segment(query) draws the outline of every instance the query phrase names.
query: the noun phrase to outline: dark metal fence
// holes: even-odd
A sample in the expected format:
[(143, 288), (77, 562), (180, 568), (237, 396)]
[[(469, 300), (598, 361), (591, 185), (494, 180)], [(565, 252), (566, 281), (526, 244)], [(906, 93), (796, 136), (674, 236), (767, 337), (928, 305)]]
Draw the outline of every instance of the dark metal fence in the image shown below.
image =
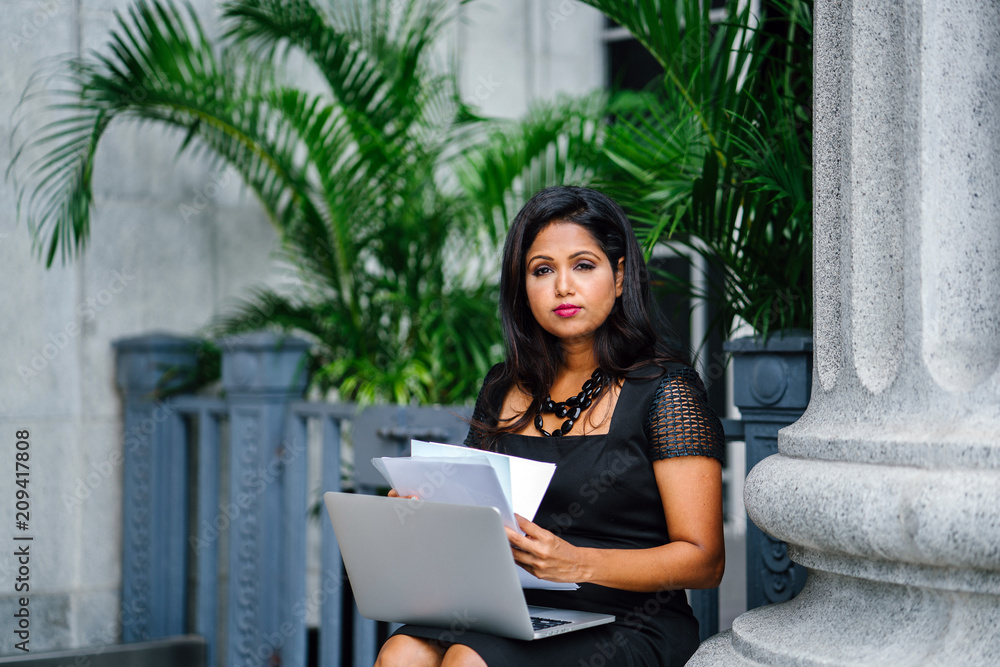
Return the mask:
[[(223, 354), (221, 398), (189, 395), (157, 400), (155, 391), (164, 374), (194, 363), (193, 340), (156, 334), (117, 342), (118, 383), (125, 403), (122, 606), (132, 614), (123, 625), (123, 643), (193, 633), (206, 637), (208, 665), (371, 665), (385, 627), (360, 617), (353, 605), (330, 524), (317, 508), (321, 491), (341, 489), (345, 478), (343, 436), (349, 433), (358, 459), (401, 454), (412, 436), (456, 443), (465, 438), (467, 409), (372, 407), (360, 412), (355, 405), (303, 402), (305, 342), (258, 333), (225, 342)], [(377, 482), (368, 473), (348, 473), (347, 478), (358, 491), (372, 491)], [(320, 533), (317, 564), (309, 568), (309, 533)]]

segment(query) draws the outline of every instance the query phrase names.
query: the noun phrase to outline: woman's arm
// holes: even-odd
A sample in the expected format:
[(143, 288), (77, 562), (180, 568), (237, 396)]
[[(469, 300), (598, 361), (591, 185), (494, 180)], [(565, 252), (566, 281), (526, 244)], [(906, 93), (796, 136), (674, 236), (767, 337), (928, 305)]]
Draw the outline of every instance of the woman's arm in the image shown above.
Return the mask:
[(702, 456), (681, 456), (656, 461), (652, 464), (667, 523), (671, 541), (661, 546), (643, 549), (606, 549), (577, 547), (520, 516), (519, 522), (526, 535), (522, 536), (507, 528), (516, 561), (540, 579), (558, 582), (592, 583), (619, 589), (641, 592), (674, 589), (716, 587), (721, 580), (725, 564), (723, 532), (721, 464), (715, 459)]

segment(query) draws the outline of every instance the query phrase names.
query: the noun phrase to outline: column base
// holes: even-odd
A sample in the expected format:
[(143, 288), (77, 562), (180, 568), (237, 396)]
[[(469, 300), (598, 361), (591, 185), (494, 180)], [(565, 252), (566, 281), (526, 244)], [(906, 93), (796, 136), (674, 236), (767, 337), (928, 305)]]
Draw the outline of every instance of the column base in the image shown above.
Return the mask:
[(735, 619), (732, 629), (707, 640), (688, 663), (689, 667), (745, 665), (793, 665), (797, 667), (843, 665), (927, 665), (933, 667), (950, 667), (954, 665), (1000, 665), (1000, 596), (951, 591), (887, 583), (810, 570), (806, 586), (799, 596), (789, 602), (753, 609)]

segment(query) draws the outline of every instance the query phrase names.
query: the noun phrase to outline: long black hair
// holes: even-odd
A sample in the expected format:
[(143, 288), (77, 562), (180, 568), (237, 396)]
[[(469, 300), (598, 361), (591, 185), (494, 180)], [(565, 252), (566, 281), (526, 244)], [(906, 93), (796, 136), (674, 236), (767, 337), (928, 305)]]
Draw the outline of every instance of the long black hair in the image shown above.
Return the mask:
[[(624, 258), (622, 290), (605, 322), (595, 331), (594, 352), (599, 368), (616, 383), (628, 373), (649, 365), (658, 376), (658, 365), (667, 362), (688, 363), (687, 356), (676, 342), (676, 336), (660, 337), (654, 325), (648, 271), (631, 225), (623, 209), (607, 196), (593, 189), (575, 186), (557, 186), (541, 190), (530, 199), (516, 216), (507, 234), (502, 261), (499, 296), (499, 307), (505, 342), (506, 360), (486, 378), (472, 426), (482, 435), (484, 446), (490, 447), (499, 434), (522, 430), (537, 412), (555, 380), (562, 353), (558, 340), (539, 325), (532, 314), (526, 292), (526, 254), (539, 233), (552, 222), (576, 223), (587, 230), (607, 257), (617, 274), (619, 259)], [(499, 413), (504, 396), (511, 386), (517, 386), (532, 398), (527, 411), (508, 423), (500, 423)], [(657, 322), (662, 330), (666, 323)]]

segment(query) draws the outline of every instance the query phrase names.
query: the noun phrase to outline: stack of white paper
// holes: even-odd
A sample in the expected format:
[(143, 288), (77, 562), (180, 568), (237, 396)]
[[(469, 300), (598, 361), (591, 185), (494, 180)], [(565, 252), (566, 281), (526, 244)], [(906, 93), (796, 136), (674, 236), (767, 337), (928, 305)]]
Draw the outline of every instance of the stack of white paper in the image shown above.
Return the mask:
[(464, 459), (485, 458), (497, 473), (498, 478), (514, 512), (529, 519), (533, 520), (555, 471), (555, 464), (464, 447), (413, 440), (411, 444), (411, 457), (452, 457)]
[[(385, 457), (372, 459), (372, 463), (383, 475), (391, 486), (402, 496), (415, 496), (422, 501), (494, 507), (499, 511), (505, 525), (513, 529), (518, 529), (509, 498), (495, 470), (484, 457), (471, 457), (467, 459), (431, 456), (404, 458)], [(509, 475), (506, 483), (509, 487)]]
[[(413, 496), (426, 501), (494, 507), (499, 511), (505, 525), (523, 534), (516, 522), (514, 512), (532, 521), (555, 471), (555, 464), (548, 463), (459, 446), (411, 440), (411, 457), (384, 457), (371, 459), (373, 464), (385, 478), (388, 484), (402, 496)], [(529, 588), (574, 589), (579, 587), (575, 584), (561, 584), (540, 580), (518, 567), (522, 586)]]

